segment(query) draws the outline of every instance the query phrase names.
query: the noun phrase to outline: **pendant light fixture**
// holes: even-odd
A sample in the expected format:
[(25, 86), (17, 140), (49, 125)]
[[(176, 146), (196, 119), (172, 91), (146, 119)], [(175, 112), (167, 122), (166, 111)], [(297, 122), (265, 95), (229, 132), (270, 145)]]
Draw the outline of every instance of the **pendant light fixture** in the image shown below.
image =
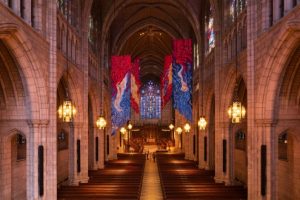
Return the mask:
[(234, 123), (241, 123), (241, 121), (244, 117), (245, 119), (246, 111), (246, 110), (241, 101), (239, 101), (238, 94), (238, 87), (237, 74), (238, 68), (237, 70), (238, 62), (238, 53), (237, 49), (238, 39), (238, 34), (237, 17), (238, 1), (235, 1), (235, 5), (234, 16), (235, 24), (236, 32), (235, 30), (236, 38), (235, 53), (235, 73), (236, 71), (235, 78), (235, 83), (234, 96), (232, 104), (228, 109), (228, 114), (230, 119), (231, 117), (231, 122)]
[[(102, 66), (100, 69), (100, 80), (101, 84), (100, 88), (101, 86), (100, 95), (100, 114), (97, 119), (96, 124), (97, 127), (101, 130), (102, 130), (106, 127), (107, 123), (107, 122), (104, 116), (103, 111), (103, 95), (104, 85), (103, 87), (104, 81), (104, 69)], [(98, 41), (96, 41), (96, 46), (98, 46)], [(97, 50), (99, 49), (97, 48), (96, 48)], [(99, 55), (98, 57), (100, 57)]]
[(204, 107), (203, 105), (204, 101), (204, 57), (205, 51), (204, 53), (205, 49), (203, 47), (202, 49), (202, 58), (201, 75), (201, 113), (200, 117), (198, 121), (198, 126), (200, 130), (205, 130), (207, 123), (207, 122), (203, 113)]
[[(60, 118), (64, 121), (62, 122), (72, 122), (77, 112), (76, 108), (74, 104), (69, 96), (68, 89), (67, 85), (66, 87), (66, 95), (62, 105), (59, 106), (58, 112), (59, 118)], [(66, 54), (67, 70), (66, 68), (67, 74), (67, 81), (68, 83), (69, 73), (69, 47), (68, 49), (69, 43), (69, 37), (68, 39), (69, 34), (67, 33), (70, 31), (67, 31), (66, 40)], [(67, 23), (69, 23), (69, 11), (67, 14)]]

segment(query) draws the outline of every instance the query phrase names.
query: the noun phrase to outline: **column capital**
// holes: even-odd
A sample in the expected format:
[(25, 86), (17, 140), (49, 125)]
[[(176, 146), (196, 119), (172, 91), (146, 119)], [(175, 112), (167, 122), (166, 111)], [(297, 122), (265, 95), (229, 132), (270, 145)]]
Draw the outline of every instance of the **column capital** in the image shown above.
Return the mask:
[(27, 125), (28, 123), (29, 127), (37, 127), (41, 125), (45, 126), (48, 125), (49, 121), (50, 120), (42, 119), (44, 120), (38, 119), (29, 119), (31, 120), (27, 120)]

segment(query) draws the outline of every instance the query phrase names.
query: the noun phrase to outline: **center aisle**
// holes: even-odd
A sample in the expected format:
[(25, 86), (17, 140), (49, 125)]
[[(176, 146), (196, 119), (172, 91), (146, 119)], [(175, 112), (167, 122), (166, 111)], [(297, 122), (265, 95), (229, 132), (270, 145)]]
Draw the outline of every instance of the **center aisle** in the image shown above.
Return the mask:
[(153, 162), (153, 160), (146, 160), (144, 172), (143, 182), (142, 185), (141, 200), (161, 200), (163, 199), (163, 195), (162, 193), (160, 179), (156, 162)]

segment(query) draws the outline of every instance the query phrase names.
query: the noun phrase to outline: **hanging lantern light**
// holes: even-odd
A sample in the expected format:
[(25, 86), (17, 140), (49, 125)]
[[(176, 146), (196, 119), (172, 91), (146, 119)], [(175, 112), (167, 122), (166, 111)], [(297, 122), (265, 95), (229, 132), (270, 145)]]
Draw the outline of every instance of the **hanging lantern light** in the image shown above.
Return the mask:
[(245, 118), (246, 113), (246, 109), (245, 108), (242, 104), (241, 102), (237, 101), (233, 101), (232, 105), (229, 107), (228, 112), (229, 118), (231, 118), (233, 124), (234, 123), (240, 123), (243, 118)]
[(58, 113), (60, 119), (61, 117), (63, 121), (66, 122), (70, 122), (72, 121), (74, 116), (76, 115), (77, 111), (74, 105), (71, 100), (65, 100), (62, 105), (59, 106)]
[(169, 129), (172, 131), (174, 129), (174, 125), (172, 123), (169, 125)]
[(133, 127), (133, 126), (129, 121), (129, 123), (127, 127), (130, 131)]
[[(66, 98), (63, 102), (63, 104), (59, 106), (58, 112), (59, 118), (62, 118), (63, 122), (69, 122), (73, 121), (74, 116), (76, 115), (77, 111), (74, 104), (72, 102), (71, 98), (69, 98), (68, 92), (68, 88), (66, 88)], [(67, 54), (66, 59), (66, 66), (67, 80), (68, 82), (69, 72), (69, 58)], [(67, 40), (66, 45), (66, 52), (69, 52), (69, 40), (67, 39)], [(69, 21), (68, 19), (69, 15), (67, 15), (67, 21)], [(67, 37), (68, 39), (69, 35), (68, 36), (69, 31), (67, 34)]]
[[(231, 106), (228, 108), (228, 112), (229, 118), (231, 118), (232, 123), (240, 123), (243, 118), (245, 118), (246, 113), (246, 109), (245, 108), (239, 100), (238, 97), (238, 84), (237, 77), (238, 67), (237, 69), (238, 63), (238, 58), (237, 43), (238, 38), (237, 31), (235, 33), (236, 40), (235, 56), (235, 78), (236, 79), (235, 81), (236, 83), (234, 91), (234, 99)], [(238, 27), (237, 20), (237, 16), (238, 2), (236, 2), (235, 5), (234, 16), (235, 14), (235, 21), (236, 31)]]
[(198, 126), (200, 130), (205, 130), (207, 123), (207, 122), (204, 116), (201, 116), (198, 122)]
[(104, 117), (103, 116), (99, 116), (96, 122), (96, 126), (100, 129), (104, 129), (106, 127), (107, 123)]
[(124, 135), (127, 131), (125, 127), (121, 127), (120, 132)]
[(181, 127), (177, 127), (179, 128), (176, 128), (176, 132), (180, 135), (182, 132), (183, 131)]
[(184, 125), (184, 129), (186, 133), (189, 133), (191, 128), (192, 127), (188, 124), (190, 123), (187, 123)]

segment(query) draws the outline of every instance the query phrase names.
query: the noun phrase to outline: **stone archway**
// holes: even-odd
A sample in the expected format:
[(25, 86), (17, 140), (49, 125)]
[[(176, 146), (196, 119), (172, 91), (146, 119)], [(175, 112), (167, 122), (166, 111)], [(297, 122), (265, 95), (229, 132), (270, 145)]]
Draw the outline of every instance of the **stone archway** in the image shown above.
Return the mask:
[[(70, 166), (70, 145), (72, 145), (70, 139), (71, 134), (72, 134), (71, 130), (70, 125), (69, 123), (65, 123), (60, 119), (57, 116), (57, 168), (57, 184), (59, 188), (62, 185), (67, 185), (69, 181)], [(68, 88), (64, 79), (61, 79), (58, 85), (57, 92), (57, 111), (60, 105), (62, 105), (63, 102), (66, 97), (67, 93), (66, 88)]]
[(275, 101), (275, 106), (273, 112), (275, 116), (273, 117), (277, 120), (276, 129), (276, 134), (274, 135), (275, 145), (275, 149), (274, 154), (276, 166), (276, 179), (278, 199), (296, 199), (300, 198), (300, 193), (297, 189), (297, 186), (300, 182), (296, 177), (300, 176), (299, 170), (300, 162), (298, 155), (300, 151), (299, 147), (300, 143), (298, 134), (300, 129), (299, 125), (300, 121), (299, 117), (300, 105), (300, 61), (299, 57), (300, 53), (300, 45), (292, 53), (289, 58), (287, 63), (284, 67), (280, 80)]
[[(12, 135), (19, 131), (13, 130), (25, 130), (21, 132), (29, 133), (26, 138), (26, 158), (21, 161), (12, 160), (8, 163), (17, 163), (19, 165), (1, 164), (0, 168), (4, 175), (0, 176), (7, 181), (1, 181), (4, 185), (0, 184), (0, 189), (2, 191), (0, 198), (8, 199), (15, 198), (11, 195), (23, 196), (19, 198), (30, 198), (35, 195), (36, 190), (29, 190), (30, 186), (34, 185), (38, 182), (34, 177), (38, 176), (31, 171), (37, 172), (36, 167), (34, 163), (35, 157), (30, 155), (34, 155), (37, 144), (37, 137), (29, 125), (34, 122), (36, 126), (39, 126), (43, 117), (48, 116), (48, 103), (44, 76), (40, 75), (39, 61), (33, 52), (31, 42), (27, 39), (25, 34), (14, 24), (0, 24), (0, 93), (1, 102), (0, 109), (1, 129), (0, 127), (1, 152), (9, 151), (3, 155), (11, 157), (12, 148), (16, 143)], [(20, 175), (19, 171), (23, 171), (19, 181), (16, 177), (12, 179), (10, 175), (12, 169)], [(21, 188), (19, 183), (23, 183)], [(43, 110), (43, 115), (40, 114)], [(16, 183), (13, 187), (14, 181)]]
[(4, 199), (26, 199), (27, 193), (27, 173), (26, 175), (27, 167), (27, 161), (29, 156), (27, 149), (27, 140), (26, 135), (17, 129), (13, 129), (4, 135), (0, 141), (0, 145), (2, 146), (2, 150), (3, 156), (0, 163), (1, 164), (0, 169), (1, 169), (0, 178), (1, 182), (0, 187), (3, 192), (2, 192), (0, 197)]

